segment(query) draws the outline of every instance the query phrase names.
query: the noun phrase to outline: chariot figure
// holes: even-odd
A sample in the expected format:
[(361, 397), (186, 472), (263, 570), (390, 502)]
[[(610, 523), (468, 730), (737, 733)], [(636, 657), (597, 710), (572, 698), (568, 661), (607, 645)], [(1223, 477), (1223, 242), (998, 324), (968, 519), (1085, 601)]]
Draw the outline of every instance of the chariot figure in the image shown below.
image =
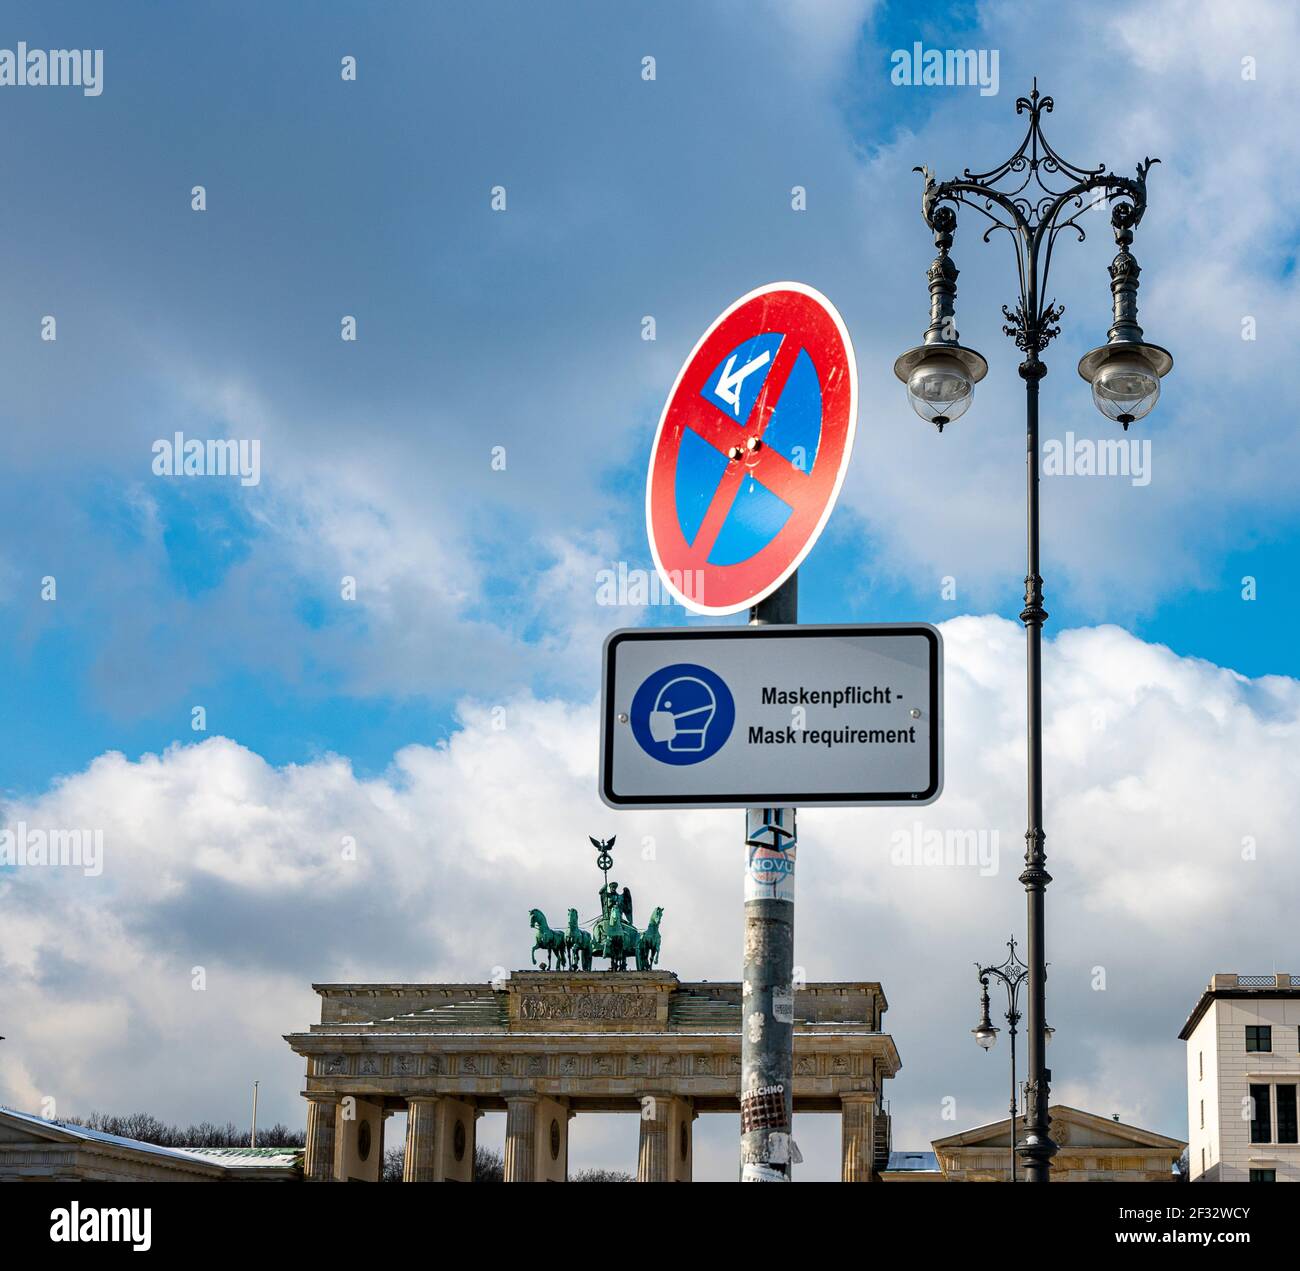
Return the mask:
[(607, 924), (615, 913), (629, 924), (633, 924), (633, 903), (630, 890), (625, 887), (620, 897), (617, 881), (611, 881), (600, 889), (602, 917)]

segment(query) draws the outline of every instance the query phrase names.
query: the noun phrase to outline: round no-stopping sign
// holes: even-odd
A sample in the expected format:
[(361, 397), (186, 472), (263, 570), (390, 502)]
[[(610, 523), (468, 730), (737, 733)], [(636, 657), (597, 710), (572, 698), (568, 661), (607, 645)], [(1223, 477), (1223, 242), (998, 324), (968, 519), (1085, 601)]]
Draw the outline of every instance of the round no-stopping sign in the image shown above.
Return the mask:
[(655, 564), (672, 596), (696, 613), (721, 615), (739, 612), (771, 594), (797, 569), (823, 529), (842, 484), (851, 452), (856, 422), (856, 369), (851, 342), (840, 315), (823, 295), (802, 283), (780, 282), (760, 288), (739, 299), (711, 325), (681, 369), (661, 417), (651, 457), (646, 498), (647, 531)]

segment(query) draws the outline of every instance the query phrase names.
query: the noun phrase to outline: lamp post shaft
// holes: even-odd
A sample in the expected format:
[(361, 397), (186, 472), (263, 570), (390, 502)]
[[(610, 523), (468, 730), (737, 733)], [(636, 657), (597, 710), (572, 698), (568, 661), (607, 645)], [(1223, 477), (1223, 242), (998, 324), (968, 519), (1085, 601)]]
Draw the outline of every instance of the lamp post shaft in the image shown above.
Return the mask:
[(1044, 607), (1039, 552), (1039, 383), (1048, 369), (1032, 351), (1019, 368), (1026, 390), (1027, 572), (1025, 583), (1025, 606), (1020, 616), (1026, 630), (1027, 700), (1027, 819), (1025, 868), (1020, 877), (1027, 896), (1028, 1029), (1028, 1082), (1024, 1136), (1017, 1149), (1023, 1163), (1026, 1182), (1049, 1182), (1051, 1159), (1057, 1149), (1050, 1137), (1050, 1075), (1045, 1062), (1045, 890), (1051, 879), (1045, 868), (1042, 775), (1042, 701), (1041, 646), (1042, 627), (1048, 615)]
[(1009, 1031), (1011, 1070), (1010, 1127), (1011, 1147), (1010, 1160), (1012, 1184), (1017, 1181), (1016, 1142), (1017, 1116), (1017, 1078), (1016, 1055), (1016, 1024), (1011, 1021)]

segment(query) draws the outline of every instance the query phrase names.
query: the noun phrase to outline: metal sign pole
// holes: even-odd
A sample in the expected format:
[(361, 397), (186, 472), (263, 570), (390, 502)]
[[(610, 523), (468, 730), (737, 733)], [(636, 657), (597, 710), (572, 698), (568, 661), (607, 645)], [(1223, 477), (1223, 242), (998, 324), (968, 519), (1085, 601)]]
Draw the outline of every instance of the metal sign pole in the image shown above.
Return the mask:
[[(776, 1182), (792, 1180), (793, 1040), (793, 956), (796, 831), (795, 808), (747, 808), (746, 815), (744, 930), (741, 1027), (741, 1181)], [(797, 570), (779, 589), (750, 609), (750, 625), (797, 624)]]

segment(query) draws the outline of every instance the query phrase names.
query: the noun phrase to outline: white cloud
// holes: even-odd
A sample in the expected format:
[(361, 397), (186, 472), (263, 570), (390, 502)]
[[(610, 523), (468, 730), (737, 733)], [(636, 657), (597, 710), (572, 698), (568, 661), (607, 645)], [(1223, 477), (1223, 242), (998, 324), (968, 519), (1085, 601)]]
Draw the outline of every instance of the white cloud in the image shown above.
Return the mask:
[[(360, 779), (340, 757), (278, 768), (224, 737), (134, 761), (108, 753), (32, 801), (5, 808), (6, 822), (102, 828), (106, 841), (103, 877), (23, 869), (0, 878), (0, 934), (9, 1039), (0, 1050), (0, 1100), (29, 1108), (53, 1094), (62, 1112), (145, 1108), (166, 1118), (242, 1118), (247, 1083), (260, 1076), (267, 1117), (300, 1123), (298, 1064), (279, 1037), (313, 1018), (312, 980), (485, 980), (495, 966), (527, 966), (527, 908), (594, 910), (597, 881), (585, 835), (618, 833), (617, 870), (643, 906), (664, 904), (665, 966), (686, 978), (734, 978), (740, 944), (740, 813), (609, 813), (595, 798), (595, 705), (512, 698), (499, 731), (489, 703), (466, 703), (446, 745), (405, 747), (382, 778)], [(1300, 738), (1300, 681), (1278, 678), (1251, 681), (1107, 627), (1066, 632), (1047, 644), (1047, 810), (1053, 1066), (1069, 1100), (1104, 1114), (1132, 1111), (1154, 1129), (1182, 1132), (1184, 1067), (1176, 1030), (1211, 971), (1289, 969), (1290, 902), (1300, 878), (1292, 843), (1300, 805), (1293, 778)], [(1018, 860), (1023, 850), (1023, 636), (1017, 624), (973, 616), (946, 623), (947, 791), (931, 809), (803, 813), (797, 957), (810, 979), (881, 979), (892, 1006), (886, 1020), (906, 1065), (891, 1090), (897, 1145), (918, 1147), (954, 1126), (940, 1121), (940, 1098), (956, 1095), (962, 1125), (1000, 1115), (1006, 1067), (969, 1043), (976, 1002), (972, 960), (996, 958), (1000, 942), (1023, 926)], [(891, 845), (918, 822), (927, 829), (997, 832), (999, 872), (891, 863)], [(808, 1173), (835, 1171), (833, 1134), (819, 1122), (800, 1133), (817, 1151)], [(727, 1175), (724, 1123), (704, 1120), (702, 1156)], [(205, 967), (207, 991), (191, 989), (193, 967)], [(1107, 991), (1092, 992), (1094, 967), (1105, 967)], [(343, 836), (356, 839), (357, 860), (343, 859)], [(1248, 836), (1259, 858), (1242, 859)]]

